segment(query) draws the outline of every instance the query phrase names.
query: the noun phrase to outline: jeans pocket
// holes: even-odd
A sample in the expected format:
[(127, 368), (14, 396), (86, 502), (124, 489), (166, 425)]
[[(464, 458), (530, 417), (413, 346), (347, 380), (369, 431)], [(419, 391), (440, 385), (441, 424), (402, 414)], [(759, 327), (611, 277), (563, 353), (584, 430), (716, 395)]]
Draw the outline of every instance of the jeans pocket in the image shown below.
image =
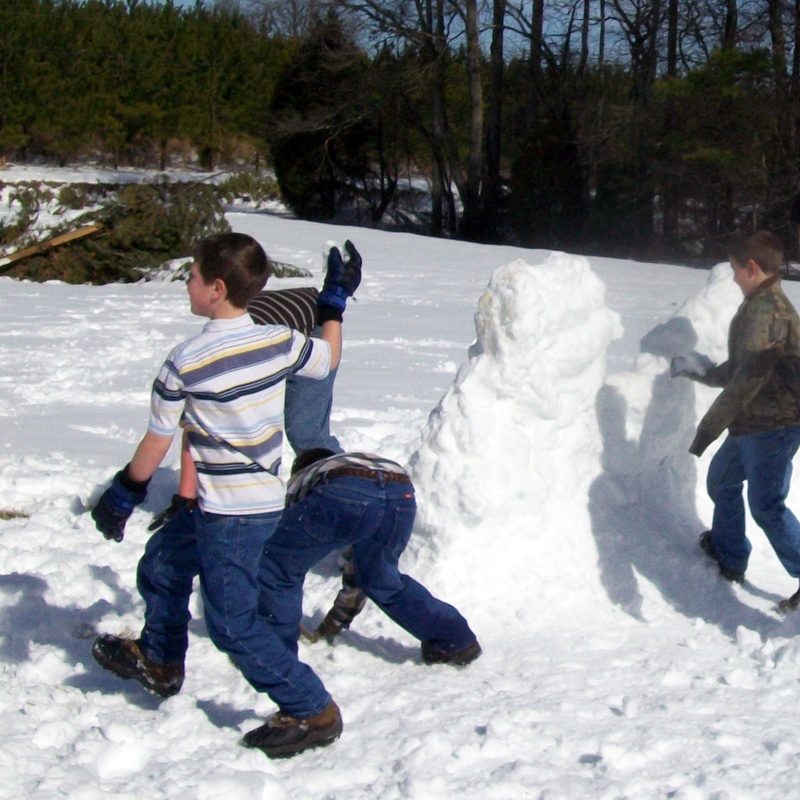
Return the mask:
[(304, 503), (303, 511), (298, 520), (307, 536), (320, 543), (346, 542), (357, 532), (364, 518), (370, 501), (343, 495), (329, 490), (325, 492), (317, 492)]

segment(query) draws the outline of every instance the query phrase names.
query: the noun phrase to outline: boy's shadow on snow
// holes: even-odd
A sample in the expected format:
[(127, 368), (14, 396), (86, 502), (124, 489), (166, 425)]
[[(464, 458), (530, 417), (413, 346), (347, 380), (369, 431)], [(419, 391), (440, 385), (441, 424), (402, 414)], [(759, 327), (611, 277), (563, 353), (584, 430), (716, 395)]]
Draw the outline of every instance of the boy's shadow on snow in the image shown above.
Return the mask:
[(92, 657), (91, 648), (97, 625), (110, 610), (123, 614), (134, 610), (135, 602), (131, 593), (119, 586), (118, 577), (109, 567), (91, 567), (92, 578), (106, 584), (114, 594), (114, 601), (98, 600), (86, 608), (53, 605), (45, 599), (48, 583), (39, 576), (19, 573), (0, 575), (0, 593), (14, 596), (0, 608), (0, 660), (14, 665), (32, 661), (32, 645), (52, 646), (64, 652), (64, 659), (74, 665), (81, 665), (85, 669), (84, 673), (69, 677), (63, 684), (85, 691), (99, 691), (105, 694), (130, 693), (130, 701), (147, 708), (157, 705), (157, 699), (143, 693), (139, 685), (135, 684), (137, 691), (101, 668)]
[[(738, 601), (732, 587), (719, 575), (716, 567), (699, 547), (698, 539), (705, 526), (697, 515), (695, 497), (698, 474), (695, 457), (688, 453), (696, 425), (694, 384), (686, 378), (671, 378), (668, 370), (655, 378), (638, 442), (629, 440), (626, 431), (626, 400), (613, 386), (603, 385), (596, 398), (597, 416), (603, 441), (602, 472), (590, 488), (589, 509), (598, 552), (601, 581), (611, 601), (637, 619), (643, 619), (643, 600), (637, 574), (647, 579), (678, 612), (690, 618), (701, 618), (733, 637), (741, 624), (766, 636), (778, 629), (784, 622)], [(641, 340), (641, 352), (667, 358), (690, 353), (698, 339), (687, 318), (677, 317), (651, 331)], [(754, 595), (776, 601), (781, 598), (768, 595), (746, 582), (744, 588)]]

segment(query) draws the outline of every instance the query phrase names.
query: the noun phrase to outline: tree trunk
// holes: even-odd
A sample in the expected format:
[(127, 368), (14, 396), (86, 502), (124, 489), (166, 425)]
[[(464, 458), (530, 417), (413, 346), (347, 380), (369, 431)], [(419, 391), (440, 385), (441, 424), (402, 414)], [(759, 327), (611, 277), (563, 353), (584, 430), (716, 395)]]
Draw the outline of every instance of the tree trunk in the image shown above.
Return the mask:
[[(481, 208), (481, 182), (483, 175), (483, 93), (477, 0), (466, 0), (465, 7), (466, 41), (467, 46), (466, 57), (467, 76), (470, 105), (469, 140), (466, 170), (466, 175), (458, 180), (463, 170), (451, 168), (457, 179), (463, 207), (463, 216), (461, 226), (461, 234), (467, 239), (482, 239)], [(450, 141), (452, 160), (456, 158), (455, 142)]]
[(538, 115), (538, 109), (543, 88), (543, 36), (544, 0), (533, 0), (531, 16), (531, 43), (529, 61), (531, 80), (531, 95), (528, 102), (529, 116), (529, 127), (532, 127)]
[(794, 179), (786, 173), (785, 164), (795, 150), (795, 144), (793, 136), (793, 113), (789, 77), (787, 72), (786, 39), (782, 17), (782, 0), (768, 0), (769, 25), (775, 86), (775, 103), (777, 116), (779, 141), (778, 151), (774, 153), (772, 163), (767, 165), (766, 185), (769, 199), (777, 202), (788, 201), (794, 190)]
[(738, 35), (738, 15), (737, 0), (726, 0), (725, 6), (726, 10), (723, 31), (723, 36), (721, 44), (722, 49), (731, 49), (735, 48)]
[(493, 7), (492, 33), (490, 51), (490, 94), (488, 108), (488, 119), (485, 166), (486, 172), (483, 201), (483, 217), (484, 239), (489, 240), (496, 240), (499, 234), (498, 227), (498, 220), (501, 184), (500, 162), (501, 158), (502, 110), (504, 75), (504, 59), (503, 55), (506, 0), (494, 0)]
[[(677, 239), (679, 198), (677, 188), (671, 178), (669, 167), (672, 155), (668, 147), (664, 157), (666, 168), (663, 172), (663, 178), (661, 187), (663, 208), (663, 220), (662, 235), (665, 248), (667, 252), (671, 252)], [(677, 75), (678, 56), (677, 52), (678, 34), (678, 0), (668, 0), (667, 17), (667, 76), (674, 79)], [(667, 101), (664, 120), (665, 132), (664, 140), (669, 141), (676, 127), (675, 110), (673, 101), (670, 97)]]

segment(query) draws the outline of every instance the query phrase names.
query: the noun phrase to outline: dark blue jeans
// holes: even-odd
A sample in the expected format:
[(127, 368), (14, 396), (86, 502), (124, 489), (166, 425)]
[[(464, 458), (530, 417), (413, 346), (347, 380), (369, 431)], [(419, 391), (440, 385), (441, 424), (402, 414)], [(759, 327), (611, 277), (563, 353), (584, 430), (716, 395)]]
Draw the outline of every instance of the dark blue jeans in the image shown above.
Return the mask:
[(351, 544), (357, 583), (388, 616), (418, 640), (430, 640), (437, 649), (451, 651), (466, 647), (476, 640), (464, 617), (452, 606), (436, 598), (421, 584), (398, 570), (398, 561), (410, 538), (417, 509), (412, 483), (396, 483), (347, 476), (317, 485), (309, 496), (285, 510), (275, 533), (267, 543), (259, 575), (261, 585), (260, 614), (269, 621), (286, 649), (296, 654), (299, 625), (302, 613), (302, 587), (307, 571), (331, 552)]
[(319, 714), (331, 699), (318, 677), (284, 646), (268, 622), (258, 614), (259, 587), (256, 580), (259, 562), (264, 546), (280, 518), (280, 513), (243, 516), (220, 516), (196, 510), (182, 512), (152, 536), (139, 563), (137, 586), (146, 604), (145, 623), (141, 636), (141, 647), (147, 657), (160, 664), (183, 662), (188, 643), (189, 604), (193, 576), (199, 575), (208, 632), (215, 645), (230, 656), (254, 688), (267, 693), (290, 716), (305, 718)]
[(199, 576), (207, 628), (214, 644), (224, 652), (234, 655), (241, 631), (249, 629), (256, 614), (259, 591), (257, 581), (258, 563), (266, 541), (276, 527), (281, 513), (240, 516), (222, 516), (194, 510), (182, 512), (153, 534), (138, 565), (137, 587), (145, 603), (145, 623), (141, 636), (141, 647), (146, 656), (159, 664), (183, 662), (188, 643), (189, 603), (194, 576)]
[(346, 477), (316, 486), (310, 495), (284, 511), (272, 537), (267, 542), (259, 567), (259, 610), (238, 633), (238, 641), (227, 650), (255, 690), (266, 692), (285, 714), (302, 719), (318, 715), (331, 699), (317, 675), (297, 658), (297, 645), (302, 609), (302, 587), (308, 570), (331, 552), (352, 544), (357, 583), (391, 618), (418, 639), (429, 639), (440, 650), (459, 650), (475, 641), (474, 633), (456, 609), (432, 596), (422, 585), (398, 571), (398, 560), (410, 537), (416, 509), (412, 484)]
[(792, 460), (800, 445), (800, 426), (790, 426), (763, 433), (745, 436), (728, 436), (712, 459), (707, 478), (708, 493), (715, 504), (711, 534), (711, 544), (720, 562), (727, 567), (739, 571), (746, 570), (752, 546), (745, 533), (745, 513), (742, 484), (747, 481), (747, 499), (753, 519), (763, 529), (782, 564), (790, 575), (800, 578), (800, 524), (795, 516), (786, 506), (792, 472)]

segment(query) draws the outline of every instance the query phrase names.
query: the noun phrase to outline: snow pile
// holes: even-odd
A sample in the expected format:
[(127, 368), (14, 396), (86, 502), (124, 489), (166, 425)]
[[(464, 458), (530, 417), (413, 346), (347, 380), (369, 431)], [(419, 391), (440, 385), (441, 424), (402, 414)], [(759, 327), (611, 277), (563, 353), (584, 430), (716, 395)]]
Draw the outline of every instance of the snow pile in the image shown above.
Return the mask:
[(450, 597), (474, 592), (476, 574), (487, 584), (504, 588), (497, 600), (503, 604), (506, 585), (514, 584), (516, 602), (524, 609), (534, 598), (546, 602), (541, 580), (530, 580), (531, 574), (559, 576), (554, 591), (575, 590), (580, 582), (589, 583), (595, 560), (586, 505), (589, 486), (600, 470), (601, 441), (593, 405), (605, 375), (605, 351), (610, 342), (623, 334), (617, 314), (605, 307), (605, 289), (584, 258), (555, 253), (534, 267), (519, 260), (497, 269), (480, 301), (475, 317), (477, 340), (454, 382), (430, 416), (421, 445), (410, 461), (418, 496), (420, 528), (438, 551), (438, 562), (445, 575), (464, 582)]

